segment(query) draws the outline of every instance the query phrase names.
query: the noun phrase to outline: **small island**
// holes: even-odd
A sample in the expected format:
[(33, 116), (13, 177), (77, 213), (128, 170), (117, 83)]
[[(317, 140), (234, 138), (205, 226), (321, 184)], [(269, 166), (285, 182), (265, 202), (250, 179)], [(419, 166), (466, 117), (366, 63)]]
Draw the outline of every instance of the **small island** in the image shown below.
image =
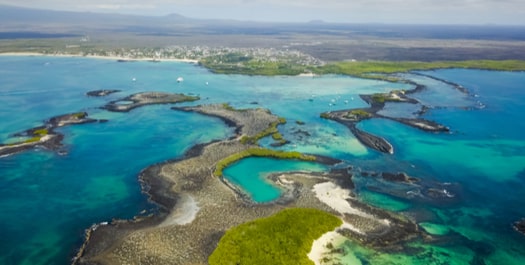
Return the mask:
[(165, 104), (187, 102), (195, 101), (201, 99), (196, 96), (189, 96), (182, 94), (171, 93), (161, 92), (142, 92), (128, 96), (119, 100), (113, 101), (109, 103), (102, 107), (104, 109), (115, 112), (127, 112), (135, 108), (147, 105), (158, 104)]
[(121, 90), (109, 90), (103, 89), (105, 90), (100, 90), (90, 91), (86, 93), (87, 96), (96, 97), (102, 97), (107, 96), (114, 93), (121, 92)]
[[(390, 119), (421, 130), (429, 132), (448, 132), (449, 128), (435, 122), (420, 118), (410, 118), (390, 117), (377, 113), (384, 108), (387, 102), (399, 103), (418, 104), (419, 101), (407, 95), (417, 93), (426, 87), (413, 82), (408, 82), (416, 87), (409, 91), (402, 90), (394, 90), (387, 93), (377, 93), (369, 95), (359, 95), (362, 99), (371, 106), (367, 108), (363, 108), (325, 112), (320, 114), (321, 118), (333, 120), (346, 126), (355, 136), (361, 143), (368, 147), (381, 152), (390, 154), (394, 154), (394, 148), (386, 139), (363, 131), (357, 128), (357, 123), (367, 119), (378, 118)], [(424, 105), (418, 115), (422, 115), (428, 107)]]
[(61, 143), (64, 137), (62, 134), (55, 131), (56, 128), (75, 124), (82, 124), (100, 121), (94, 119), (88, 118), (88, 114), (85, 112), (76, 112), (78, 113), (67, 114), (53, 117), (45, 122), (45, 124), (41, 126), (29, 129), (23, 132), (14, 134), (13, 137), (19, 137), (24, 138), (24, 140), (8, 144), (0, 144), (0, 156), (7, 156), (38, 147), (43, 147), (50, 150), (58, 151), (62, 145)]
[[(70, 125), (97, 122), (107, 122), (107, 120), (99, 120), (88, 118), (88, 112), (75, 112), (77, 113), (66, 114), (53, 117), (46, 121), (44, 125), (26, 130), (22, 132), (13, 134), (13, 137), (22, 138), (22, 140), (7, 144), (0, 144), (0, 157), (10, 155), (38, 147), (42, 147), (50, 150), (57, 151), (62, 155), (66, 151), (60, 150), (64, 136), (62, 134), (55, 131), (56, 128)], [(126, 112), (138, 107), (155, 104), (162, 104), (186, 102), (199, 100), (199, 97), (188, 96), (181, 94), (176, 94), (160, 92), (144, 92), (132, 95), (120, 100), (111, 102), (101, 108), (111, 111), (122, 112)], [(90, 96), (103, 96), (119, 91), (117, 90), (98, 90), (89, 92)], [(129, 104), (121, 104), (125, 102), (129, 100)]]

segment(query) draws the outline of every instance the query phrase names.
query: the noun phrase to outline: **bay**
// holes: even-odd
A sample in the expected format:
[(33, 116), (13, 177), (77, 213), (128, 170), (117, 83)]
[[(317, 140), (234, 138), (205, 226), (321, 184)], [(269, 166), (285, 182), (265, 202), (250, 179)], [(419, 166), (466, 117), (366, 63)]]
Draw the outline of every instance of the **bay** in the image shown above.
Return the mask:
[[(349, 242), (343, 244), (347, 249), (346, 264), (393, 264), (406, 262), (425, 264), (434, 260), (462, 264), (483, 260), (487, 264), (522, 264), (525, 258), (523, 237), (511, 229), (511, 223), (525, 216), (521, 201), (525, 196), (525, 142), (523, 117), (525, 97), (525, 73), (516, 73), (453, 69), (423, 72), (428, 75), (456, 83), (470, 90), (470, 95), (459, 93), (444, 82), (409, 73), (405, 77), (427, 85), (429, 89), (413, 96), (434, 107), (423, 116), (451, 127), (451, 134), (426, 133), (385, 119), (368, 120), (359, 124), (360, 129), (385, 137), (394, 144), (394, 156), (378, 153), (365, 147), (341, 124), (319, 118), (321, 112), (367, 106), (358, 94), (385, 92), (395, 89), (411, 89), (410, 85), (398, 84), (333, 75), (317, 77), (258, 77), (234, 75), (216, 75), (196, 65), (172, 62), (151, 63), (147, 62), (119, 63), (115, 61), (79, 58), (27, 57), (4, 57), (0, 59), (0, 115), (0, 142), (10, 142), (12, 134), (37, 126), (53, 116), (86, 110), (92, 118), (108, 119), (108, 123), (96, 123), (64, 127), (59, 130), (65, 135), (65, 156), (40, 149), (0, 158), (0, 250), (0, 264), (67, 264), (81, 243), (84, 230), (92, 224), (117, 218), (130, 218), (144, 210), (151, 211), (155, 209), (141, 192), (138, 180), (138, 173), (149, 165), (180, 157), (193, 145), (230, 137), (233, 132), (220, 119), (170, 110), (170, 105), (148, 106), (126, 113), (111, 113), (98, 108), (111, 101), (142, 91), (161, 91), (200, 95), (201, 100), (190, 104), (228, 103), (237, 108), (265, 107), (289, 121), (278, 129), (291, 143), (277, 149), (325, 155), (341, 159), (358, 170), (405, 172), (428, 181), (457, 183), (462, 187), (461, 200), (456, 205), (438, 206), (396, 198), (366, 189), (368, 180), (356, 173), (357, 193), (360, 199), (375, 206), (408, 214), (428, 212), (432, 217), (421, 224), (436, 233), (454, 235), (445, 245), (411, 243), (424, 251), (415, 256), (404, 253), (384, 253), (364, 248)], [(238, 166), (225, 169), (243, 174), (242, 164), (266, 173), (290, 169), (312, 169), (311, 165), (289, 164), (254, 159), (240, 161)], [(391, 105), (384, 109), (382, 115), (409, 116), (418, 108), (411, 105)], [(105, 97), (97, 98), (84, 96), (86, 92), (100, 89), (118, 89), (123, 91)], [(271, 149), (271, 139), (263, 139), (260, 144)], [(175, 80), (180, 76), (185, 78), (180, 84)]]

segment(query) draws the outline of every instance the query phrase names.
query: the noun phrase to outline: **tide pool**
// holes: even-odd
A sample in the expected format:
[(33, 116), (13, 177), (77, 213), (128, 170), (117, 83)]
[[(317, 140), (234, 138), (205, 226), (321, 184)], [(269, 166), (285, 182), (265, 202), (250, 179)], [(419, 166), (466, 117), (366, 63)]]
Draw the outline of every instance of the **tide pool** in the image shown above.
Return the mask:
[[(318, 77), (258, 77), (234, 75), (215, 75), (197, 65), (171, 62), (151, 63), (146, 62), (120, 63), (115, 61), (79, 58), (25, 57), (0, 57), (0, 100), (0, 142), (9, 141), (12, 134), (40, 125), (53, 116), (85, 110), (93, 118), (110, 120), (106, 122), (70, 126), (58, 129), (64, 134), (64, 156), (40, 149), (0, 158), (0, 264), (67, 264), (82, 242), (83, 231), (92, 224), (118, 218), (129, 218), (144, 211), (149, 212), (156, 210), (141, 192), (138, 180), (138, 172), (152, 164), (183, 157), (185, 151), (197, 144), (230, 137), (234, 133), (221, 120), (197, 114), (172, 111), (169, 105), (147, 106), (124, 113), (112, 113), (98, 108), (109, 102), (138, 92), (157, 91), (199, 95), (201, 100), (183, 105), (219, 103), (226, 102), (237, 108), (266, 108), (287, 119), (287, 124), (279, 126), (279, 130), (291, 143), (276, 149), (324, 155), (341, 159), (356, 170), (402, 172), (428, 181), (456, 183), (461, 189), (460, 199), (454, 204), (437, 206), (398, 198), (367, 190), (368, 181), (355, 173), (359, 199), (378, 207), (410, 216), (426, 216), (417, 222), (434, 233), (445, 236), (445, 244), (412, 242), (402, 251), (390, 253), (367, 249), (354, 242), (342, 242), (348, 257), (341, 257), (342, 264), (482, 264), (525, 264), (525, 239), (511, 228), (511, 223), (525, 216), (521, 201), (525, 196), (525, 124), (521, 118), (525, 110), (525, 73), (515, 73), (449, 69), (422, 73), (461, 85), (470, 91), (470, 95), (461, 94), (448, 84), (425, 76), (408, 74), (402, 76), (426, 85), (428, 89), (412, 96), (433, 107), (423, 117), (451, 127), (451, 133), (427, 133), (389, 120), (379, 119), (367, 120), (358, 125), (360, 129), (386, 138), (394, 145), (395, 155), (386, 155), (366, 148), (341, 124), (318, 117), (321, 112), (367, 106), (358, 94), (387, 92), (393, 89), (412, 89), (410, 85), (398, 84), (333, 75)], [(279, 196), (280, 191), (263, 179), (267, 174), (292, 170), (326, 171), (327, 167), (313, 163), (248, 157), (225, 169), (224, 175), (260, 202), (271, 201)], [(399, 117), (411, 116), (420, 106), (407, 104), (388, 104), (381, 114)], [(118, 89), (123, 91), (104, 97), (96, 98), (84, 96), (86, 92), (101, 89)], [(272, 148), (270, 138), (260, 140), (264, 147)], [(176, 82), (178, 76), (184, 77), (184, 83)]]
[(245, 190), (248, 195), (257, 203), (263, 203), (270, 202), (279, 198), (282, 193), (280, 189), (269, 180), (267, 178), (270, 174), (279, 172), (300, 171), (322, 172), (327, 170), (327, 167), (321, 164), (309, 162), (292, 160), (282, 160), (269, 158), (249, 157), (251, 158), (246, 158), (225, 169), (223, 173), (225, 178), (229, 181)]

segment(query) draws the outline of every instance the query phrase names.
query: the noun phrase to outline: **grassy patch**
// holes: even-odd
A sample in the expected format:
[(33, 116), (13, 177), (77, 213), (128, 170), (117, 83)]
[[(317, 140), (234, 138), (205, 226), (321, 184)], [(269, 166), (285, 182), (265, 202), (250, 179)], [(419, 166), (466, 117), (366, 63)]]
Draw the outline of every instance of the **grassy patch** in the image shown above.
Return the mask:
[(33, 137), (24, 141), (23, 143), (32, 143), (40, 141), (41, 137), (42, 136), (37, 136)]
[(388, 81), (395, 81), (395, 78), (385, 76), (380, 74), (402, 73), (417, 70), (427, 70), (453, 68), (478, 69), (489, 70), (516, 71), (520, 71), (525, 70), (525, 61), (517, 60), (468, 60), (464, 61), (441, 61), (429, 62), (407, 61), (374, 61), (352, 62), (337, 62), (320, 67), (312, 68), (312, 71), (318, 74), (343, 74), (365, 78), (380, 79)]
[(326, 113), (321, 113), (320, 116), (321, 118), (326, 119), (330, 119), (330, 115), (329, 114), (325, 112)]
[(346, 117), (348, 118), (363, 119), (370, 118), (372, 115), (366, 111), (361, 109), (355, 109), (357, 110), (352, 110), (347, 113)]
[(236, 109), (232, 107), (229, 103), (223, 103), (222, 106), (224, 109), (232, 111), (237, 111)]
[(259, 132), (257, 135), (251, 136), (246, 136), (246, 135), (241, 138), (240, 141), (243, 144), (257, 144), (258, 140), (267, 136), (270, 135), (280, 134), (278, 131), (277, 126), (280, 124), (284, 124), (286, 123), (286, 119), (281, 117), (277, 121), (270, 124), (268, 128), (263, 131)]
[(87, 113), (83, 112), (77, 112), (79, 113), (75, 113), (71, 115), (77, 119), (82, 119), (86, 117), (87, 115)]
[(454, 61), (437, 61), (431, 62), (409, 61), (369, 61), (339, 62), (331, 63), (321, 66), (311, 66), (295, 64), (290, 62), (260, 62), (252, 58), (248, 60), (234, 61), (221, 61), (214, 58), (206, 58), (200, 61), (202, 65), (216, 73), (229, 74), (264, 75), (296, 75), (306, 72), (311, 72), (317, 74), (340, 74), (353, 76), (362, 78), (380, 80), (392, 82), (397, 82), (402, 81), (398, 78), (387, 75), (395, 73), (402, 73), (417, 70), (427, 70), (453, 68), (475, 69), (509, 71), (525, 71), (525, 61), (519, 60), (476, 60)]
[(276, 265), (283, 264), (294, 264), (301, 265), (314, 263), (306, 257), (310, 250), (314, 240), (320, 237), (325, 233), (333, 230), (343, 223), (340, 219), (330, 214), (316, 209), (293, 208), (291, 209), (286, 209), (272, 216), (249, 222), (228, 230), (219, 242), (218, 246), (208, 259), (209, 265), (244, 264), (256, 265), (261, 264), (267, 265), (270, 264)]
[(40, 136), (44, 136), (48, 134), (49, 133), (48, 129), (44, 128), (42, 129), (40, 129), (33, 131), (33, 135)]
[(314, 161), (317, 159), (313, 156), (305, 155), (298, 152), (289, 152), (273, 150), (261, 148), (251, 148), (241, 152), (231, 155), (221, 160), (217, 163), (216, 168), (213, 174), (219, 177), (223, 175), (223, 170), (230, 165), (244, 158), (253, 156), (262, 157), (270, 157), (280, 159), (295, 159), (309, 161)]
[(276, 141), (280, 141), (284, 140), (284, 138), (282, 134), (278, 132), (272, 134), (272, 139)]
[(376, 93), (372, 95), (371, 98), (374, 102), (379, 103), (385, 103), (386, 100), (387, 102), (388, 96), (388, 95), (384, 93)]

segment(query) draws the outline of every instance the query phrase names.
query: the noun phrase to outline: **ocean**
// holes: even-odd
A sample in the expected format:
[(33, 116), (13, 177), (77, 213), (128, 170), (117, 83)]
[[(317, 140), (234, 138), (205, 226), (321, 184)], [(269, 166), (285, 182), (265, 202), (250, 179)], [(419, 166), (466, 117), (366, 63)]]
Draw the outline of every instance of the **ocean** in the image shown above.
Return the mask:
[[(396, 152), (392, 155), (379, 153), (364, 146), (343, 125), (318, 117), (321, 112), (367, 106), (358, 95), (401, 89), (412, 89), (410, 85), (331, 75), (315, 77), (265, 77), (234, 75), (216, 75), (194, 64), (171, 62), (135, 62), (121, 63), (111, 60), (80, 58), (30, 57), (1, 57), (0, 62), (0, 114), (0, 143), (14, 142), (13, 134), (38, 126), (53, 116), (85, 110), (91, 118), (105, 119), (109, 122), (67, 126), (58, 130), (65, 135), (64, 154), (38, 149), (0, 158), (0, 264), (68, 264), (82, 243), (84, 230), (92, 224), (119, 218), (127, 218), (156, 209), (139, 190), (138, 173), (149, 165), (181, 157), (193, 145), (230, 137), (234, 131), (217, 118), (171, 110), (171, 105), (144, 106), (125, 113), (113, 113), (99, 108), (106, 103), (138, 92), (159, 91), (199, 95), (201, 100), (180, 105), (227, 103), (236, 108), (264, 107), (288, 120), (278, 129), (290, 143), (277, 149), (331, 156), (353, 166), (358, 200), (414, 218), (429, 233), (441, 235), (443, 240), (433, 243), (416, 241), (395, 252), (372, 250), (350, 241), (339, 242), (345, 252), (333, 258), (344, 264), (525, 264), (525, 237), (514, 231), (511, 224), (525, 216), (522, 201), (525, 195), (525, 122), (522, 118), (525, 111), (525, 73), (453, 69), (409, 73), (401, 76), (427, 86), (427, 90), (411, 95), (431, 108), (423, 117), (448, 126), (451, 133), (428, 133), (385, 119), (366, 120), (357, 125), (360, 129), (384, 137), (392, 143)], [(225, 170), (225, 175), (242, 187), (258, 202), (267, 202), (279, 195), (279, 190), (264, 181), (264, 176), (272, 172), (305, 169), (315, 171), (329, 170), (324, 166), (305, 162), (250, 158), (242, 161)], [(428, 187), (450, 187), (457, 199), (447, 203), (403, 196), (362, 172), (404, 172), (420, 179)], [(420, 105), (389, 103), (380, 114), (395, 117), (413, 117)], [(100, 89), (117, 89), (122, 91), (105, 97), (87, 97), (86, 92)], [(462, 93), (441, 79), (467, 88), (469, 94)], [(260, 144), (270, 148), (270, 139), (262, 139)], [(184, 82), (177, 82), (177, 77), (184, 77)]]

